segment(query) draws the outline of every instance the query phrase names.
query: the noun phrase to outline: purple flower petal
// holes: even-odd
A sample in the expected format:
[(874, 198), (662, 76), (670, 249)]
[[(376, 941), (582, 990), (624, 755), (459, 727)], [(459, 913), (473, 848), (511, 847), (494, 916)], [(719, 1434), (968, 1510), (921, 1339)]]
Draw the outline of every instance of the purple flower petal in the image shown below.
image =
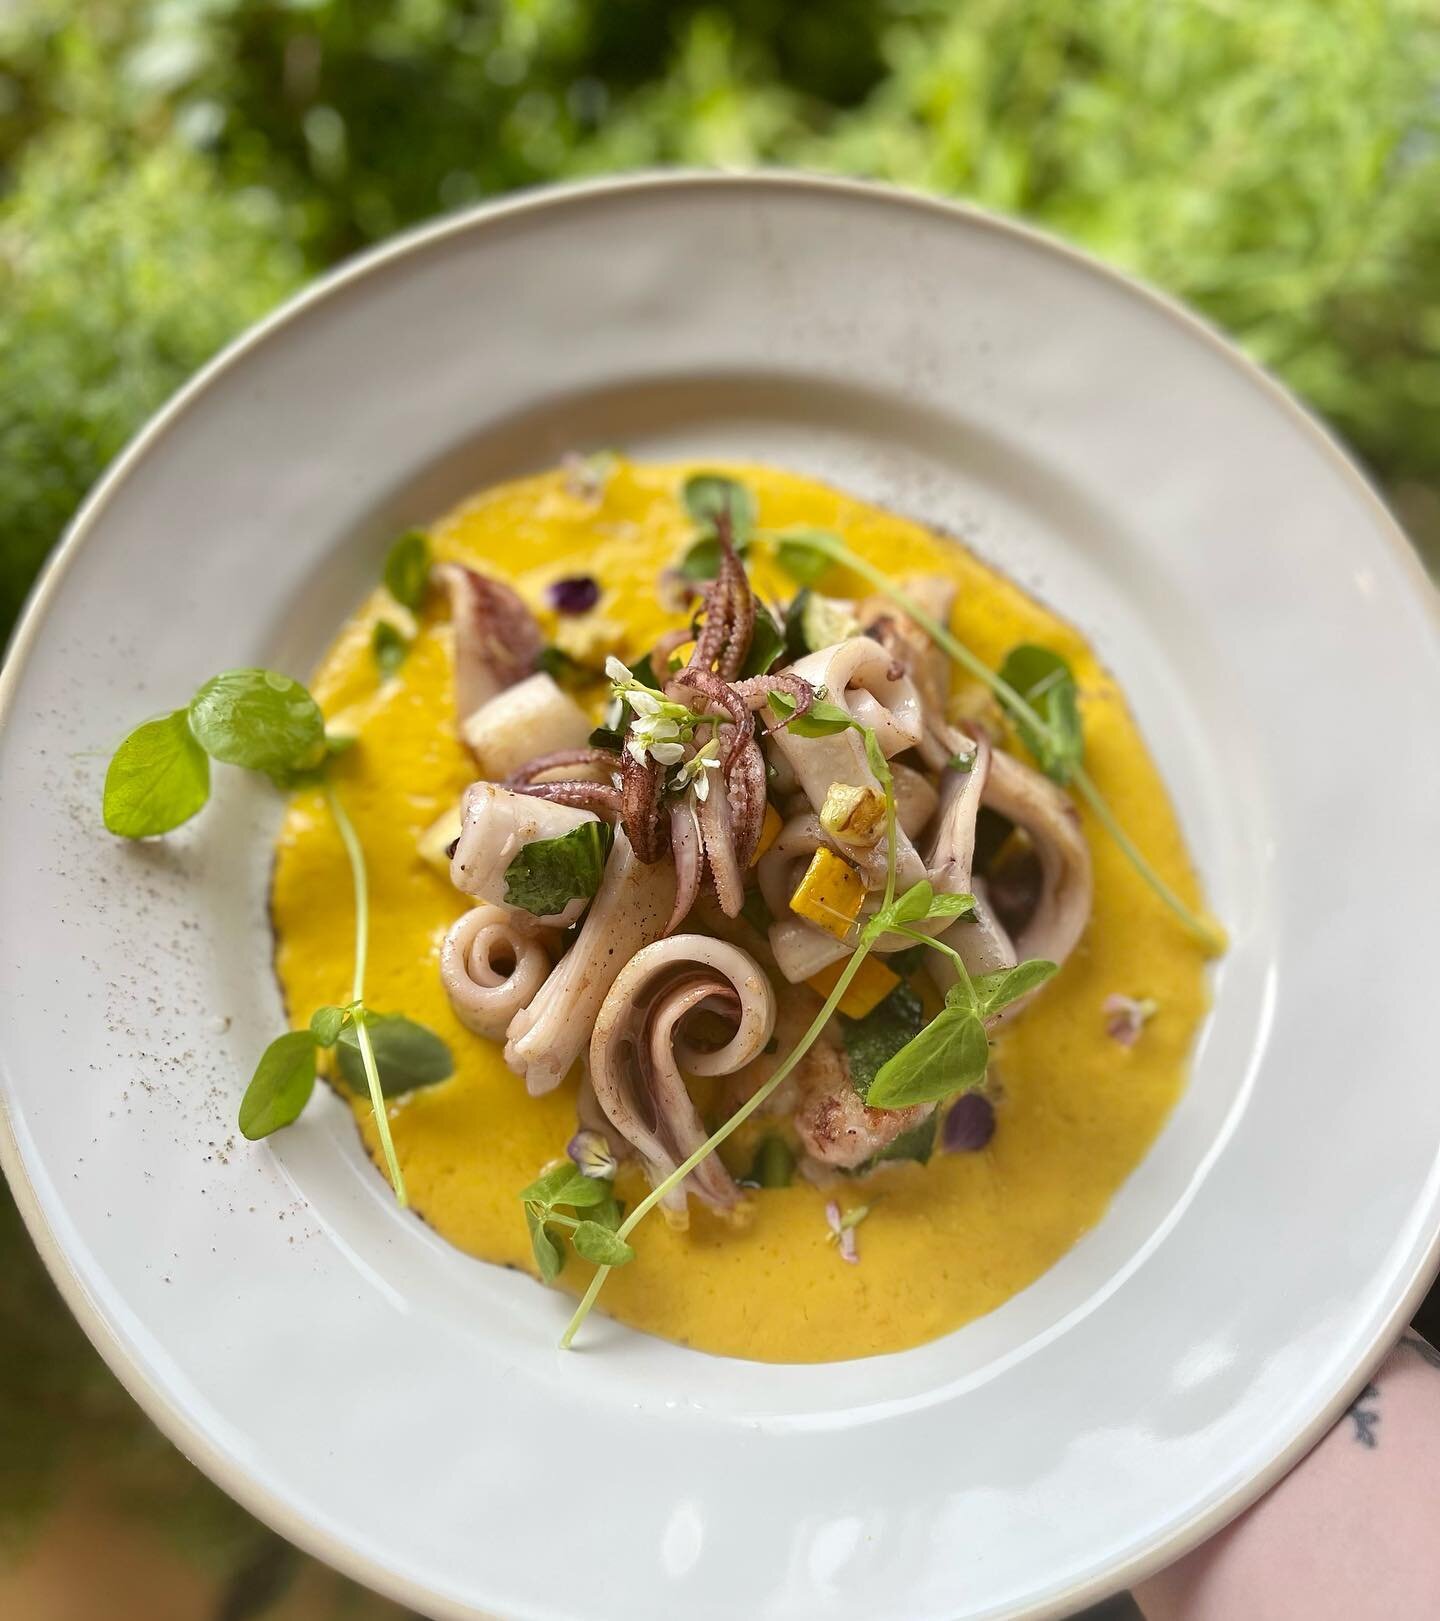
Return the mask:
[(985, 1095), (977, 1090), (963, 1094), (952, 1106), (945, 1117), (942, 1132), (942, 1143), (945, 1150), (951, 1152), (969, 1152), (981, 1150), (989, 1143), (995, 1132), (996, 1122), (993, 1105)]
[(595, 607), (600, 598), (600, 587), (595, 578), (587, 575), (560, 578), (552, 582), (547, 589), (547, 597), (552, 607), (559, 613), (572, 616), (587, 613)]

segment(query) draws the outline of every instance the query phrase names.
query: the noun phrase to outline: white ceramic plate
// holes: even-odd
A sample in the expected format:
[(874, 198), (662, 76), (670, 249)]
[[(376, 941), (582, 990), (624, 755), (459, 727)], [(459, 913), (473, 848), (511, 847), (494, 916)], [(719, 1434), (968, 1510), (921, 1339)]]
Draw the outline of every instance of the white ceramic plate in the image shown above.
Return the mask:
[[(1440, 1099), (1433, 1063), (1437, 647), (1429, 592), (1396, 529), (1351, 466), (1282, 393), (1186, 314), (1049, 241), (972, 212), (879, 190), (802, 178), (669, 176), (529, 196), (441, 224), (342, 270), (240, 342), (163, 412), (93, 495), (38, 593), (5, 675), (0, 771), (0, 1024), (5, 1164), (45, 1258), (90, 1335), (158, 1423), (227, 1489), (288, 1536), (429, 1614), (529, 1621), (734, 1621), (734, 1617), (871, 1621), (1060, 1613), (1161, 1563), (1243, 1506), (1321, 1433), (1414, 1305), (1435, 1260)], [(104, 754), (139, 717), (175, 705), (215, 668), (260, 661), (304, 674), (372, 579), (388, 536), (484, 483), (613, 442), (640, 456), (742, 455), (799, 468), (961, 532), (1084, 627), (1121, 677), (1165, 771), (1216, 909), (1233, 934), (1187, 1096), (1101, 1225), (1029, 1290), (964, 1331), (902, 1355), (817, 1368), (710, 1359), (597, 1321), (578, 1355), (554, 1349), (565, 1305), (527, 1279), (467, 1260), (392, 1206), (341, 1106), (326, 1098), (271, 1147), (238, 1142), (231, 1122), (254, 1056), (282, 1024), (268, 962), (265, 892), (277, 797), (230, 772), (194, 828), (148, 848), (123, 847), (98, 828)], [(601, 1484), (568, 1489), (570, 1453), (601, 1466)]]

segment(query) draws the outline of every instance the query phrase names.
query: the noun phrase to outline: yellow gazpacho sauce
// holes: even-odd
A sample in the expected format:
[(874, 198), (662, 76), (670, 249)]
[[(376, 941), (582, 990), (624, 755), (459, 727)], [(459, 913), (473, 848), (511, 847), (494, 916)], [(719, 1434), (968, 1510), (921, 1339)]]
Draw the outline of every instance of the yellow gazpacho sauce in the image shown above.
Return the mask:
[[(996, 1135), (982, 1152), (936, 1153), (927, 1166), (899, 1162), (826, 1194), (803, 1181), (757, 1194), (750, 1223), (738, 1229), (696, 1208), (688, 1231), (674, 1231), (656, 1214), (636, 1231), (637, 1260), (610, 1275), (601, 1308), (632, 1326), (709, 1352), (789, 1363), (839, 1359), (912, 1348), (995, 1308), (1036, 1279), (1092, 1227), (1152, 1142), (1184, 1086), (1189, 1051), (1207, 1002), (1203, 954), (1087, 814), (1084, 823), (1094, 861), (1094, 912), (1082, 941), (1055, 981), (996, 1041), (990, 1074), (1001, 1086)], [(575, 1127), (575, 1077), (549, 1096), (532, 1100), (495, 1045), (471, 1034), (453, 1016), (437, 970), (438, 948), (448, 925), (472, 903), (417, 852), (417, 841), (475, 775), (453, 723), (450, 631), (441, 601), (429, 605), (399, 676), (381, 683), (371, 652), (372, 630), (388, 599), (378, 591), (340, 633), (311, 686), (328, 716), (360, 705), (359, 744), (336, 762), (335, 779), (366, 851), (373, 900), (366, 1005), (407, 1014), (441, 1033), (456, 1057), (454, 1077), (391, 1103), (392, 1130), (414, 1209), (451, 1243), (481, 1259), (535, 1272), (518, 1191), (562, 1152)], [(608, 653), (637, 660), (681, 615), (663, 605), (656, 581), (694, 538), (676, 493), (690, 468), (618, 462), (593, 500), (558, 471), (507, 484), (472, 498), (431, 530), (434, 553), (509, 579), (559, 645), (597, 667)], [(944, 573), (959, 584), (952, 630), (991, 666), (1022, 640), (1046, 644), (1069, 659), (1080, 687), (1088, 769), (1124, 825), (1187, 904), (1199, 905), (1198, 887), (1163, 785), (1118, 689), (1075, 630), (953, 541), (800, 476), (761, 467), (728, 467), (756, 493), (762, 527), (827, 527), (892, 574)], [(272, 901), (279, 977), (294, 1021), (302, 1024), (319, 1005), (349, 1001), (354, 919), (346, 856), (318, 792), (296, 794), (280, 835)], [(1160, 1009), (1131, 1049), (1107, 1036), (1102, 1003), (1111, 992), (1154, 998)], [(557, 620), (544, 591), (556, 577), (594, 574), (604, 593), (592, 614)], [(861, 1263), (847, 1265), (827, 1237), (826, 1198), (872, 1207), (857, 1234)], [(772, 601), (790, 596), (795, 586), (759, 554), (750, 563), (756, 589)], [(572, 1254), (560, 1286), (582, 1290), (592, 1269)], [(354, 1109), (370, 1153), (377, 1149), (368, 1100)], [(642, 1184), (628, 1172), (618, 1191), (633, 1204)], [(825, 588), (839, 595), (848, 584), (838, 573)]]

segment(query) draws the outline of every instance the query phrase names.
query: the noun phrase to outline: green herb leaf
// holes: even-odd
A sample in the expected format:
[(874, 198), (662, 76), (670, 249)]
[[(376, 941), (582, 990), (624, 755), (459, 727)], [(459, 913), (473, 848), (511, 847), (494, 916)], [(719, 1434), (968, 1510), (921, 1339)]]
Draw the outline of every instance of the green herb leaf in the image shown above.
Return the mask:
[(967, 893), (946, 893), (934, 896), (925, 914), (926, 919), (946, 918), (953, 919), (968, 915), (975, 910), (975, 896)]
[(1048, 725), (1050, 735), (1042, 735), (1018, 714), (1011, 717), (1022, 742), (1047, 776), (1064, 786), (1083, 759), (1083, 734), (1078, 708), (1078, 690), (1071, 668), (1061, 655), (1035, 644), (1021, 644), (1009, 652), (998, 675), (1019, 693)]
[(788, 1187), (793, 1183), (796, 1162), (794, 1153), (783, 1137), (769, 1133), (758, 1145), (748, 1174), (741, 1180), (743, 1184), (769, 1189)]
[(981, 1018), (972, 1011), (947, 1007), (879, 1069), (864, 1099), (870, 1107), (893, 1109), (941, 1099), (980, 1084), (988, 1064), (988, 1042)]
[(608, 823), (596, 820), (583, 823), (567, 833), (551, 839), (532, 841), (522, 847), (505, 871), (507, 904), (522, 908), (539, 917), (561, 913), (573, 899), (590, 899), (600, 886), (613, 837)]
[(768, 608), (756, 599), (755, 623), (750, 646), (740, 672), (741, 679), (762, 675), (768, 672), (785, 649), (785, 632), (777, 623)]
[(336, 1006), (325, 1006), (316, 1010), (310, 1021), (309, 1028), (319, 1045), (327, 1048), (334, 1045), (348, 1016), (347, 1010)]
[(593, 684), (602, 678), (601, 673), (581, 663), (558, 646), (552, 644), (542, 648), (536, 657), (535, 665), (537, 672), (548, 674), (560, 685), (568, 690), (572, 690)]
[(431, 557), (429, 539), (423, 531), (412, 529), (402, 534), (392, 545), (386, 557), (383, 574), (384, 584), (394, 599), (409, 610), (416, 611), (423, 605), (427, 589)]
[(809, 528), (794, 528), (776, 534), (776, 561), (783, 570), (801, 585), (815, 586), (835, 564), (835, 559), (827, 548), (844, 544), (832, 532)]
[(316, 1077), (316, 1039), (310, 1030), (287, 1032), (271, 1042), (262, 1055), (241, 1102), (238, 1121), (241, 1132), (248, 1140), (258, 1140), (292, 1123), (302, 1112), (312, 1093)]
[(1058, 971), (1058, 964), (1042, 959), (1030, 959), (1012, 968), (975, 977), (972, 981), (981, 1017), (986, 1017), (1033, 991), (1046, 982)]
[(227, 671), (204, 683), (192, 700), (189, 709), (190, 726), (199, 743), (213, 759), (278, 776), (313, 765), (324, 751), (324, 719), (306, 687), (286, 675), (264, 669), (253, 668)]
[(619, 754), (623, 747), (624, 735), (620, 730), (606, 726), (598, 726), (591, 731), (587, 740), (589, 746)]
[[(810, 738), (830, 736), (852, 729), (861, 729), (847, 711), (825, 700), (817, 699), (803, 715), (789, 720), (788, 730), (795, 736)], [(797, 706), (796, 701), (791, 695), (781, 692), (772, 692), (767, 695), (769, 704), (777, 718), (794, 717)]]
[[(366, 1011), (362, 1016), (370, 1037), (383, 1095), (391, 1098), (447, 1079), (453, 1072), (453, 1058), (445, 1042), (430, 1029), (399, 1014), (377, 1014)], [(336, 1046), (336, 1062), (341, 1075), (354, 1092), (363, 1093), (368, 1087), (356, 1026), (352, 1019), (339, 1034)]]
[(938, 1116), (932, 1112), (922, 1121), (897, 1137), (892, 1143), (865, 1162), (860, 1171), (866, 1171), (883, 1162), (907, 1161), (926, 1164), (932, 1156), (937, 1133)]
[[(722, 553), (718, 539), (713, 535), (705, 535), (692, 543), (676, 566), (676, 571), (682, 578), (695, 583), (702, 583), (713, 579), (718, 575)], [(748, 549), (749, 542), (736, 539), (735, 544), (737, 552), (743, 557)]]
[(178, 710), (165, 717), (143, 723), (125, 738), (108, 764), (103, 793), (103, 819), (107, 830), (122, 837), (139, 838), (164, 833), (182, 824), (204, 807), (210, 791), (209, 760), (191, 731), (186, 710)]
[(808, 587), (802, 587), (791, 600), (786, 610), (785, 621), (785, 662), (794, 662), (810, 650), (804, 632), (804, 627), (806, 608), (812, 594)]
[(606, 1227), (592, 1220), (582, 1220), (570, 1236), (576, 1252), (584, 1258), (598, 1265), (615, 1266), (623, 1265), (633, 1260), (636, 1253), (631, 1245)]
[(565, 1263), (564, 1248), (556, 1243), (535, 1211), (527, 1206), (526, 1217), (533, 1253), (542, 1281), (552, 1284), (562, 1271)]
[(868, 1014), (858, 1020), (841, 1016), (841, 1029), (852, 1085), (867, 1103), (872, 1084), (884, 1066), (913, 1040), (926, 1023), (921, 998), (906, 982), (898, 985)]
[(598, 1205), (613, 1194), (608, 1181), (587, 1177), (568, 1160), (553, 1167), (521, 1192), (522, 1201), (540, 1205), (548, 1209), (563, 1205), (573, 1208), (585, 1208)]
[(387, 678), (393, 675), (404, 661), (409, 649), (409, 644), (399, 630), (389, 621), (383, 619), (376, 621), (372, 634), (371, 647), (373, 656), (382, 677)]
[(738, 548), (749, 539), (754, 529), (757, 511), (754, 495), (747, 486), (726, 476), (712, 473), (700, 473), (687, 478), (681, 492), (681, 500), (687, 512), (705, 534), (714, 536), (716, 518), (728, 512), (733, 540)]
[(622, 1206), (614, 1194), (609, 1183), (601, 1181), (597, 1183), (603, 1190), (603, 1197), (589, 1208), (589, 1219), (613, 1231), (619, 1227), (622, 1219)]
[(923, 920), (931, 915), (931, 909), (936, 899), (930, 881), (921, 879), (894, 900), (887, 912), (887, 927)]

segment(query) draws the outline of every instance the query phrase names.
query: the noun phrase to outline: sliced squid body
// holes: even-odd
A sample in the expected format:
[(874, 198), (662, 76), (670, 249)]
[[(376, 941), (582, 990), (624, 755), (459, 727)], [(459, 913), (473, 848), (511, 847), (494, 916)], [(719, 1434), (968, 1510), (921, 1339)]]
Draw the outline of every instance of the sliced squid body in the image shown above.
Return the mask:
[(504, 779), (536, 757), (586, 746), (592, 723), (574, 700), (546, 673), (531, 674), (491, 698), (460, 723), (460, 734), (487, 778)]
[[(611, 1124), (638, 1151), (652, 1184), (657, 1186), (705, 1142), (708, 1134), (690, 1095), (684, 1075), (729, 1076), (753, 1060), (764, 1048), (774, 1029), (777, 1008), (770, 983), (753, 958), (735, 945), (705, 935), (683, 934), (644, 947), (626, 964), (602, 1001), (590, 1046), (590, 1077), (595, 1095)], [(672, 1220), (684, 1221), (689, 1192), (720, 1211), (736, 1205), (741, 1195), (720, 1159), (712, 1152), (662, 1202)], [(732, 1026), (731, 1038), (717, 1048), (700, 1046), (686, 1033), (689, 1016), (703, 1009), (721, 1015)]]
[(513, 910), (486, 903), (469, 910), (449, 929), (441, 945), (440, 964), (442, 981), (457, 1017), (470, 1031), (493, 1040), (501, 1039), (514, 1016), (532, 1000), (550, 972), (550, 956), (537, 928)]
[(675, 901), (675, 872), (672, 862), (643, 863), (637, 858), (622, 829), (617, 829), (601, 886), (591, 904), (580, 933), (529, 1005), (517, 1014), (506, 1033), (505, 1062), (524, 1079), (532, 1096), (549, 1092), (560, 1083), (588, 1042), (604, 999), (624, 967), (644, 947), (661, 938)]
[[(585, 823), (599, 820), (594, 813), (515, 792), (490, 782), (476, 782), (467, 789), (462, 801), (460, 834), (450, 864), (451, 880), (457, 890), (498, 906), (506, 907), (507, 869), (526, 844), (561, 837)], [(561, 912), (536, 919), (538, 923), (564, 928), (577, 920), (589, 902), (583, 897), (575, 897)]]
[[(981, 801), (1028, 833), (1041, 866), (1041, 894), (1035, 912), (1013, 942), (990, 908), (983, 881), (972, 877), (971, 888), (978, 901), (974, 918), (957, 921), (941, 938), (958, 952), (971, 975), (991, 972), (1034, 957), (1063, 964), (1081, 937), (1092, 910), (1093, 882), (1090, 854), (1073, 803), (1056, 784), (1020, 760), (999, 750), (991, 752)], [(930, 969), (943, 990), (954, 980), (950, 967), (937, 955)], [(1008, 1005), (993, 1022), (998, 1024), (1012, 1019), (1029, 1002), (1029, 997)]]
[(462, 725), (498, 693), (531, 676), (544, 643), (539, 627), (529, 608), (510, 586), (459, 563), (443, 563), (435, 566), (431, 575), (445, 590), (449, 598), (454, 642), (454, 675), (457, 724)]

